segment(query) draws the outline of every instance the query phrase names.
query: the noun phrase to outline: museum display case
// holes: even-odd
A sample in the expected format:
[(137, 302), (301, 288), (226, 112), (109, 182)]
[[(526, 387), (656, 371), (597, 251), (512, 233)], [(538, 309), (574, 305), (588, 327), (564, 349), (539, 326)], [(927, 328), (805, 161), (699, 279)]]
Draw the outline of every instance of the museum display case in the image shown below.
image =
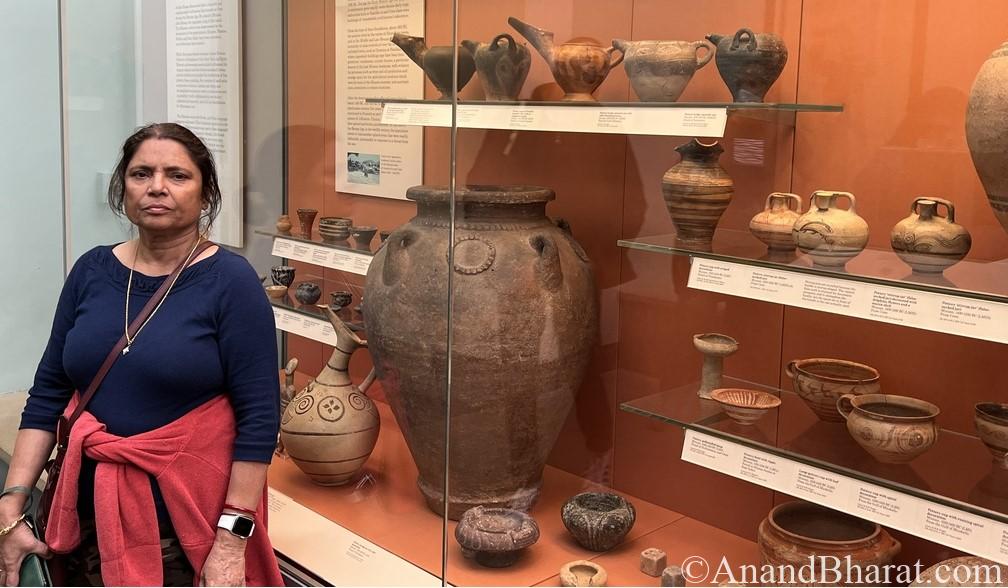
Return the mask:
[[(372, 585), (678, 585), (741, 581), (744, 566), (797, 564), (796, 557), (850, 555), (859, 569), (971, 556), (1008, 565), (1008, 265), (1008, 28), (1008, 7), (998, 0), (834, 3), (793, 0), (395, 0), (295, 0), (264, 21), (244, 2), (240, 128), (243, 207), (234, 208), (223, 242), (244, 253), (262, 277), (281, 341), (282, 424), (277, 454), (270, 468), (270, 534), (291, 575), (306, 583)], [(71, 146), (72, 208), (86, 209), (95, 166)], [(70, 111), (69, 131), (91, 129), (85, 96)], [(82, 252), (91, 234), (81, 230), (67, 251)], [(70, 60), (71, 78), (97, 79)], [(133, 99), (149, 109), (158, 88)], [(254, 43), (269, 30), (283, 43)]]

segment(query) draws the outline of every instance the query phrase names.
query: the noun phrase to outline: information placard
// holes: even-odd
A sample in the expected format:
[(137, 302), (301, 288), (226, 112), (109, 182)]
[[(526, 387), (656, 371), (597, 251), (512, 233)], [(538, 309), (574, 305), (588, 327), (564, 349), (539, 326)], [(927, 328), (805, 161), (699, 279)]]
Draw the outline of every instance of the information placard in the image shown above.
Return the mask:
[(910, 289), (759, 267), (725, 261), (693, 257), (688, 286), (692, 288), (831, 313), (1008, 344), (1008, 305), (1000, 303)]
[(844, 474), (798, 462), (786, 457), (687, 428), (681, 457), (684, 461), (847, 513), (957, 549), (1008, 564), (1008, 524), (939, 504), (896, 490), (865, 482)]
[(274, 237), (272, 254), (276, 256), (366, 276), (373, 256), (369, 253), (349, 251), (342, 249), (337, 249), (320, 244), (308, 243), (282, 237)]
[[(457, 112), (457, 123), (460, 128), (606, 133), (717, 138), (723, 137), (727, 118), (727, 109), (722, 107), (660, 108), (628, 105), (619, 107), (518, 104), (459, 104)], [(416, 103), (386, 102), (383, 106), (381, 122), (387, 125), (451, 126), (451, 103)]]
[(276, 328), (288, 333), (294, 334), (333, 346), (336, 345), (337, 337), (332, 325), (327, 320), (307, 316), (288, 309), (278, 307), (274, 305), (273, 310)]

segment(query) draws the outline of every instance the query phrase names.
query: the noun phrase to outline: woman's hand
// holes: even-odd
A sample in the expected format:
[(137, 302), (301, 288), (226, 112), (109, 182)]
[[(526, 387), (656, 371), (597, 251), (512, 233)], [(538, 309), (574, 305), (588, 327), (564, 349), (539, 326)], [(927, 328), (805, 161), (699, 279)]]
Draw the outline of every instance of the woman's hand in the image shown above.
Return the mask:
[(245, 553), (246, 541), (222, 529), (218, 529), (214, 543), (202, 569), (199, 586), (245, 586)]
[[(21, 522), (8, 534), (0, 539), (0, 570), (4, 570), (0, 575), (0, 583), (4, 586), (18, 586), (20, 569), (24, 558), (28, 555), (33, 553), (47, 559), (52, 555), (46, 544), (36, 539), (32, 531), (25, 522)], [(17, 518), (20, 512), (12, 516), (6, 510), (0, 513), (0, 524), (5, 525)]]

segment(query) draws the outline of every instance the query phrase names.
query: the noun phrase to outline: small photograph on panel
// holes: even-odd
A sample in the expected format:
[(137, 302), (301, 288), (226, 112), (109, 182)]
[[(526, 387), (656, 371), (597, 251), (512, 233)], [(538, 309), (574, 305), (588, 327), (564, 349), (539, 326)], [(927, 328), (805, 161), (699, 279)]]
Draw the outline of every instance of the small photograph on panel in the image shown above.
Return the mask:
[(349, 183), (364, 184), (380, 184), (380, 155), (376, 154), (369, 154), (353, 152), (347, 152), (347, 170)]

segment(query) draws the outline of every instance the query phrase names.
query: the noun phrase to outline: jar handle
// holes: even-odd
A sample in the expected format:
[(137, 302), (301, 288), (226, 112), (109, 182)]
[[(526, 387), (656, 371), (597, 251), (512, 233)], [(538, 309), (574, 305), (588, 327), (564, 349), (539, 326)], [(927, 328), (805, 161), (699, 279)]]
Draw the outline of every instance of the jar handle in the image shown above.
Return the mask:
[[(774, 197), (784, 198), (789, 201), (793, 201), (795, 204), (795, 212), (800, 213), (802, 212), (802, 200), (797, 194), (791, 193), (774, 192), (769, 194), (765, 202), (765, 209), (769, 209), (771, 201)], [(788, 208), (791, 208), (789, 204)]]
[(500, 47), (498, 44), (501, 39), (507, 39), (508, 43), (507, 49), (510, 53), (514, 53), (517, 49), (517, 45), (514, 39), (509, 33), (503, 33), (496, 36), (491, 42), (491, 49), (495, 50)]
[(947, 212), (946, 216), (947, 220), (951, 223), (955, 223), (955, 208), (954, 204), (950, 201), (945, 199), (937, 198), (931, 198), (931, 200), (941, 205), (945, 206)]
[(849, 202), (849, 211), (856, 214), (856, 198), (852, 193), (848, 192), (836, 191), (818, 190), (813, 193), (811, 201), (814, 203), (816, 198), (821, 197), (833, 197), (837, 198), (842, 197), (846, 197)]
[[(623, 51), (616, 47), (611, 46), (605, 49), (608, 57), (610, 69), (616, 66), (624, 60), (625, 54)], [(619, 51), (618, 57), (613, 58), (613, 54), (615, 51)]]
[(851, 400), (857, 395), (851, 394), (845, 394), (839, 397), (836, 404), (838, 412), (843, 416), (845, 420), (848, 419), (853, 407)]
[[(745, 50), (751, 52), (755, 52), (757, 48), (756, 37), (752, 30), (748, 28), (741, 28), (736, 33), (733, 38), (730, 50), (738, 50), (742, 43), (746, 44)], [(743, 34), (748, 35), (748, 39), (744, 42), (742, 39)]]
[(792, 359), (785, 367), (785, 371), (787, 375), (793, 379), (796, 375), (796, 367), (797, 361)]
[[(715, 49), (713, 45), (707, 41), (695, 41), (695, 53), (697, 61), (696, 69), (700, 69), (710, 62), (715, 53)], [(702, 57), (698, 54), (701, 48), (706, 49), (706, 53)]]

